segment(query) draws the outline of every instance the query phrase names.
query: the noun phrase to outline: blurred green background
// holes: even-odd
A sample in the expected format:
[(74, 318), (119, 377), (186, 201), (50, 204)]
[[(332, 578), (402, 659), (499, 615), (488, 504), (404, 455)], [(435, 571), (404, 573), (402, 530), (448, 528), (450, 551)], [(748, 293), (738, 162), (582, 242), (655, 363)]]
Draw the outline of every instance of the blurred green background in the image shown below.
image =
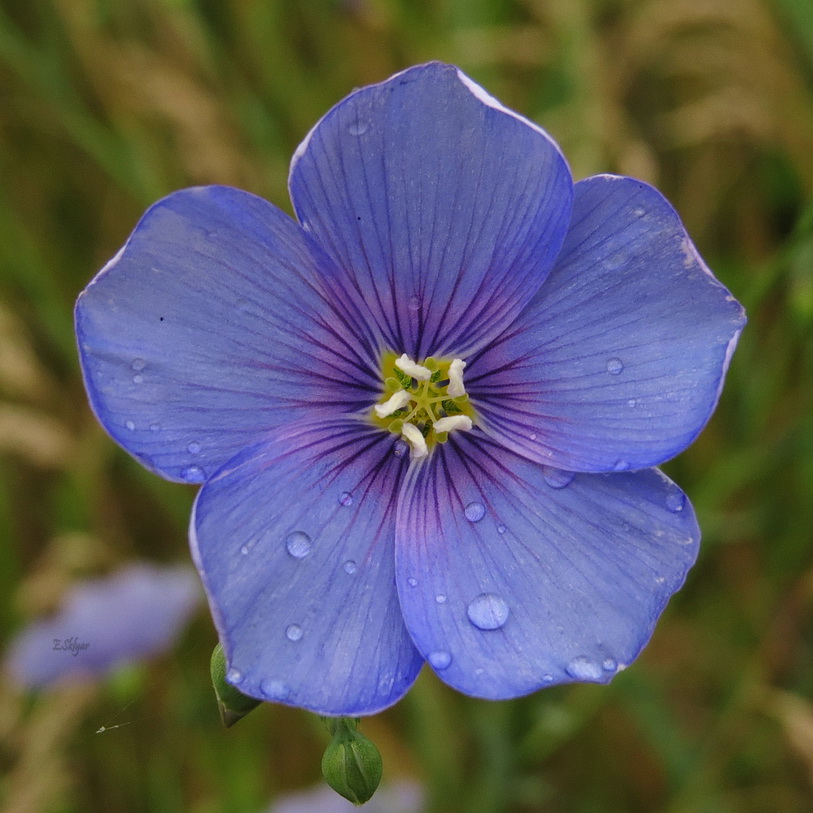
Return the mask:
[[(194, 489), (164, 482), (144, 471), (105, 437), (86, 404), (74, 348), (71, 307), (78, 292), (122, 243), (147, 205), (173, 189), (196, 183), (228, 183), (256, 192), (290, 211), (286, 189), (288, 158), (315, 120), (352, 89), (429, 58), (455, 62), (502, 101), (543, 125), (560, 142), (577, 178), (607, 170), (636, 176), (657, 184), (678, 209), (702, 254), (750, 313), (719, 409), (699, 441), (665, 469), (690, 493), (705, 533), (700, 559), (640, 660), (608, 687), (567, 686), (497, 705), (456, 695), (426, 672), (401, 704), (361, 726), (384, 752), (385, 778), (414, 777), (424, 785), (431, 813), (810, 811), (813, 807), (813, 654), (810, 644), (813, 589), (813, 4), (810, 0), (80, 0), (0, 0), (0, 644), (23, 624), (55, 607), (68, 584), (135, 559), (187, 562), (186, 525)], [(266, 705), (227, 732), (220, 724), (208, 681), (208, 660), (216, 635), (203, 610), (171, 656), (120, 672), (106, 682), (31, 695), (0, 683), (0, 807), (15, 812), (153, 811), (255, 813), (283, 791), (316, 783), (326, 735), (316, 719), (301, 711)]]

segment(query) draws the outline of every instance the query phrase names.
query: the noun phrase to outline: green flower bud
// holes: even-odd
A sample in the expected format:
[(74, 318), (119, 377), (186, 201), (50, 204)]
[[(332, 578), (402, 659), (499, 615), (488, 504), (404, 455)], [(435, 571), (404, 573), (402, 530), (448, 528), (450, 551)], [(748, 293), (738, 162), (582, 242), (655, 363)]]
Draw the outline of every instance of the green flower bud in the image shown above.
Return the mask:
[(210, 668), (211, 677), (218, 704), (220, 715), (224, 725), (229, 728), (255, 708), (262, 701), (246, 696), (226, 681), (226, 661), (222, 647), (219, 642), (214, 649), (211, 657)]
[(381, 780), (383, 768), (380, 753), (372, 742), (356, 730), (358, 720), (351, 718), (324, 718), (329, 730), (333, 735), (330, 743), (324, 753), (321, 764), (323, 776), (332, 789), (355, 805), (364, 804), (373, 796)]

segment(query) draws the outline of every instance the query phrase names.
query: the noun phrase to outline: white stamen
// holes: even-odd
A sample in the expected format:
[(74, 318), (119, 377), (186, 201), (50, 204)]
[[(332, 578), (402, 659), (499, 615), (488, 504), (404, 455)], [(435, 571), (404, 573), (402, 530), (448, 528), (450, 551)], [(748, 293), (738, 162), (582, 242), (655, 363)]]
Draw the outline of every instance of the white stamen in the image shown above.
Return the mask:
[(449, 379), (449, 384), (447, 388), (448, 397), (455, 398), (465, 394), (465, 389), (462, 376), (463, 370), (466, 366), (466, 362), (459, 359), (455, 359), (451, 362), (448, 373)]
[(410, 444), (411, 450), (410, 455), (412, 459), (420, 459), (428, 456), (428, 448), (425, 440), (419, 429), (412, 423), (407, 422), (403, 424), (401, 435)]
[(421, 381), (425, 381), (431, 379), (432, 371), (425, 367), (411, 360), (407, 354), (402, 354), (395, 362), (395, 366), (406, 374), (415, 379)]
[(388, 400), (381, 404), (374, 404), (374, 410), (379, 418), (384, 418), (392, 414), (399, 409), (407, 405), (410, 401), (410, 394), (404, 390), (400, 390), (393, 394)]
[(468, 416), (462, 415), (454, 415), (441, 418), (434, 422), (433, 427), (435, 433), (449, 432), (457, 429), (465, 431), (471, 430), (473, 425), (472, 421)]

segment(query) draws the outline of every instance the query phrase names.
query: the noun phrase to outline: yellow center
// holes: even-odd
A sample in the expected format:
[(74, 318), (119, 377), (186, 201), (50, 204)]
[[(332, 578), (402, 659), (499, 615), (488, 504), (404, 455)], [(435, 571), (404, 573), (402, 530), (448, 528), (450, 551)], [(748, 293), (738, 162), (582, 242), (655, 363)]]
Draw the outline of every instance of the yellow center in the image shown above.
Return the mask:
[(460, 415), (466, 416), (474, 422), (476, 414), (466, 394), (453, 397), (448, 394), (450, 361), (431, 357), (417, 363), (431, 371), (429, 380), (417, 380), (396, 366), (396, 353), (386, 353), (382, 358), (381, 366), (384, 389), (379, 404), (384, 404), (395, 392), (404, 391), (410, 397), (407, 404), (384, 417), (379, 417), (374, 408), (371, 412), (372, 421), (379, 427), (395, 434), (400, 434), (405, 424), (410, 423), (419, 429), (430, 449), (436, 443), (444, 443), (448, 438), (448, 432), (436, 432), (433, 427), (436, 422), (443, 418)]

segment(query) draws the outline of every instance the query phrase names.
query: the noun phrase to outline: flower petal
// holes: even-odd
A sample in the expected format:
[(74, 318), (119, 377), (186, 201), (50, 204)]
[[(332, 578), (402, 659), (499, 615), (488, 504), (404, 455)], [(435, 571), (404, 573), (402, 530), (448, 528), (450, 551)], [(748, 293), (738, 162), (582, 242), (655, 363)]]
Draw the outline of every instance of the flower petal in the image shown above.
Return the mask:
[(65, 680), (77, 681), (100, 676), (125, 663), (158, 654), (171, 646), (201, 602), (200, 587), (194, 570), (187, 566), (163, 567), (146, 564), (131, 564), (108, 576), (75, 585), (67, 595), (61, 610), (53, 617), (28, 626), (11, 643), (5, 665), (17, 682), (30, 687), (41, 687)]
[(429, 355), (460, 355), (473, 350), (509, 325), (541, 284), (560, 247), (570, 215), (572, 181), (565, 161), (552, 139), (536, 125), (507, 110), (455, 67), (433, 63), (409, 69), (382, 83), (356, 91), (326, 114), (300, 146), (291, 162), (290, 193), (299, 219), (346, 273), (346, 289), (357, 289), (367, 302), (384, 341), (395, 351), (419, 359)]
[(351, 418), (296, 427), (237, 456), (204, 485), (198, 495), (192, 519), (192, 547), (230, 667), (230, 682), (247, 695), (336, 715), (372, 714), (394, 703), (408, 690), (423, 663), (404, 627), (394, 583), (394, 530), (396, 497), (406, 462), (404, 443), (365, 423)]
[(470, 433), (437, 448), (429, 463), (411, 470), (400, 501), (396, 542), (396, 575), (402, 610), (415, 644), (443, 680), (466, 694), (491, 699), (512, 698), (548, 685), (575, 681), (606, 682), (636, 657), (648, 639), (670, 596), (680, 587), (697, 554), (699, 532), (692, 508), (681, 490), (656, 469), (628, 473), (563, 475), (508, 452), (480, 434)]
[(575, 471), (603, 471), (641, 468), (658, 464), (680, 452), (699, 434), (717, 403), (727, 366), (745, 321), (743, 309), (702, 262), (673, 208), (653, 187), (627, 177), (597, 176), (575, 184), (573, 219), (559, 259), (535, 298), (508, 332), (468, 365), (466, 386), (490, 434), (528, 458)]
[(350, 302), (328, 302), (329, 295), (318, 277), (330, 263), (293, 220), (264, 200), (238, 190), (217, 186), (183, 190), (156, 203), (144, 216), (126, 244), (79, 297), (76, 310), (77, 335), (86, 385), (95, 414), (114, 439), (147, 466), (168, 479), (199, 483), (242, 448), (257, 441), (260, 433), (305, 413), (315, 415), (367, 408), (378, 396), (377, 356), (373, 356)]

